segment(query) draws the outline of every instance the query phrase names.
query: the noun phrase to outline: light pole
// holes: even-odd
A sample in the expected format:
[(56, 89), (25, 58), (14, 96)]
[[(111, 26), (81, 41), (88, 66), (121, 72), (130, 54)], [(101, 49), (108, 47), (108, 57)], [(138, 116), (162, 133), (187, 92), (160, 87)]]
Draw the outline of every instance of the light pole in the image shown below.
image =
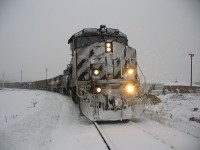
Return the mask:
[(194, 57), (194, 54), (191, 53), (189, 54), (191, 58), (191, 72), (190, 85), (192, 88), (192, 57)]
[(21, 89), (23, 87), (22, 82), (22, 68), (21, 71)]
[(3, 87), (2, 87), (4, 90), (4, 71), (3, 74)]
[(47, 67), (46, 69), (46, 90), (47, 88)]
[(22, 68), (21, 70), (21, 84), (22, 82)]

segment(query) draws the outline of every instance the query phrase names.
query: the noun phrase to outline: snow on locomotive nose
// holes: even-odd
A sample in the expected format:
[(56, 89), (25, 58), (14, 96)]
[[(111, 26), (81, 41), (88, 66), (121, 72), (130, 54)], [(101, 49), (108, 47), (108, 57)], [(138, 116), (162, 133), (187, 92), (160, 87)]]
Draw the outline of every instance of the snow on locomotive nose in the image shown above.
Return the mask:
[(80, 111), (88, 118), (93, 121), (110, 120), (117, 120), (130, 119), (138, 116), (142, 113), (144, 108), (144, 101), (138, 98), (141, 93), (140, 88), (140, 84), (137, 72), (137, 65), (136, 50), (128, 46), (127, 36), (121, 32), (117, 29), (105, 28), (107, 27), (101, 25), (99, 29), (93, 28), (87, 28), (75, 34), (70, 38), (68, 42), (70, 45), (72, 53), (72, 58), (68, 70), (70, 70), (68, 76), (71, 79), (68, 82), (69, 87), (67, 88), (71, 94), (73, 101), (79, 104)]

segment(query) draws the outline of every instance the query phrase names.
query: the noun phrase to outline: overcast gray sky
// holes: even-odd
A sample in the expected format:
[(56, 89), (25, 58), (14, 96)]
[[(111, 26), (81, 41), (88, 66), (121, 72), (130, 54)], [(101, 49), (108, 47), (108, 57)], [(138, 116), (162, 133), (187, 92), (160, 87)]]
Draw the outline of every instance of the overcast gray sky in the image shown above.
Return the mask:
[(48, 78), (61, 74), (71, 59), (69, 47), (67, 40), (75, 33), (85, 28), (93, 27), (98, 28), (100, 24), (104, 24), (110, 28), (116, 28), (125, 33), (128, 37), (130, 46), (137, 49), (138, 61), (143, 70), (148, 82), (171, 82), (175, 80), (189, 82), (190, 80), (190, 58), (188, 53), (194, 53), (193, 64), (193, 81), (200, 81), (200, 0), (72, 0), (0, 0), (0, 81), (2, 78), (3, 71), (5, 74), (5, 79), (12, 81), (20, 81), (20, 76), (21, 68), (23, 71), (23, 81), (29, 81), (45, 79), (45, 71), (48, 67)]

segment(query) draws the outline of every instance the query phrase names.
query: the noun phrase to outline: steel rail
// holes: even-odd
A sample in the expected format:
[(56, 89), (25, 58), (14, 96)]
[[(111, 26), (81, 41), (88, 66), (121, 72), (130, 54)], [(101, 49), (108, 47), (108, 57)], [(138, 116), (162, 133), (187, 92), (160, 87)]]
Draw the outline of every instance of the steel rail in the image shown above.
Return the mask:
[(101, 129), (97, 123), (93, 121), (93, 123), (100, 135), (106, 145), (106, 146), (108, 149), (109, 150), (114, 150), (114, 149), (109, 141), (103, 133), (102, 129)]

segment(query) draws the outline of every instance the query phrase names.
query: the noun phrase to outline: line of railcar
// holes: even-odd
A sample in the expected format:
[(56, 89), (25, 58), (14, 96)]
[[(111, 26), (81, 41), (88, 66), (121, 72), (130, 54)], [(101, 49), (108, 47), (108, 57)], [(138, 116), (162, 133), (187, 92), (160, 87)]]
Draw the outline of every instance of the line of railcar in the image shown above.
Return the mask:
[(58, 76), (48, 79), (36, 81), (30, 82), (17, 82), (5, 83), (5, 87), (8, 88), (14, 88), (31, 89), (47, 90), (49, 91), (56, 92), (64, 94), (66, 94), (66, 84), (67, 86), (66, 80), (66, 76), (64, 75), (58, 75)]

